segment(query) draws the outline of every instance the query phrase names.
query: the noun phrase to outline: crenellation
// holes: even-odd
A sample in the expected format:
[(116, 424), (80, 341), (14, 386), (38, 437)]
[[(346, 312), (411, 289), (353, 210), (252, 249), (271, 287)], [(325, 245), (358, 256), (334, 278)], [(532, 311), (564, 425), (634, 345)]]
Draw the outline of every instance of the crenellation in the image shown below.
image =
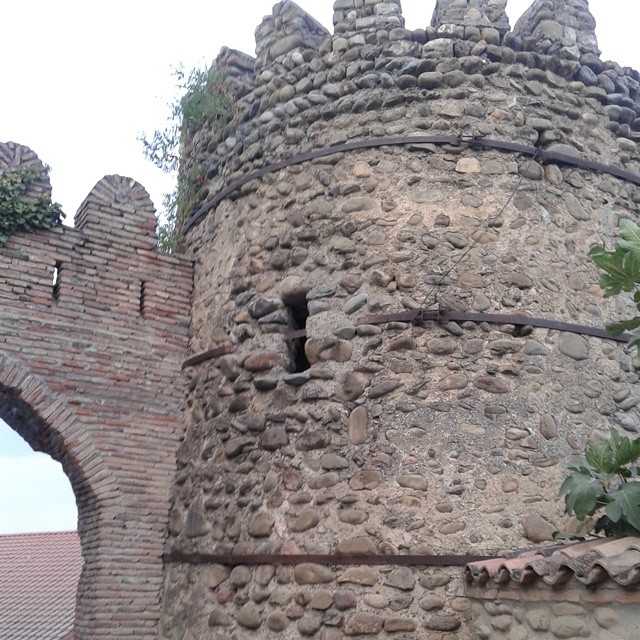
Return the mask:
[[(440, 36), (456, 33), (460, 38), (474, 34), (477, 30), (482, 34), (483, 30), (493, 29), (498, 30), (500, 37), (510, 30), (509, 20), (506, 12), (507, 0), (438, 0), (432, 17), (431, 26), (436, 29)], [(491, 35), (491, 31), (485, 31), (485, 35)]]
[(558, 54), (567, 59), (579, 60), (584, 56), (591, 60), (600, 55), (595, 31), (596, 25), (595, 20), (589, 9), (588, 0), (535, 0), (529, 9), (523, 14), (514, 27), (514, 33), (522, 39), (523, 48), (546, 54)]
[(308, 62), (312, 53), (317, 50), (329, 35), (327, 30), (294, 2), (290, 0), (284, 0), (274, 6), (271, 15), (264, 18), (261, 24), (256, 31), (256, 72), (265, 69), (269, 69), (278, 63), (287, 67), (290, 59), (292, 63), (290, 70), (304, 61)]

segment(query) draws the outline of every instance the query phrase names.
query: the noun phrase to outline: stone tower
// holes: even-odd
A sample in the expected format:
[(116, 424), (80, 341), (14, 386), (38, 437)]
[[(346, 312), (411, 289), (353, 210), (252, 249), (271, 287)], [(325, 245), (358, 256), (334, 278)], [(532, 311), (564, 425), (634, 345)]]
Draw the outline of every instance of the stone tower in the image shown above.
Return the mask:
[[(185, 367), (188, 390), (169, 527), (161, 638), (318, 638), (330, 640), (359, 635), (436, 639), (473, 637), (472, 610), (463, 593), (460, 568), (358, 563), (354, 555), (471, 554), (486, 556), (543, 542), (565, 525), (558, 493), (564, 462), (612, 426), (638, 431), (638, 362), (618, 343), (553, 325), (549, 321), (601, 327), (625, 312), (623, 302), (603, 300), (587, 251), (594, 242), (611, 241), (620, 218), (633, 217), (640, 201), (638, 140), (640, 86), (637, 72), (601, 60), (586, 0), (538, 0), (510, 31), (503, 0), (439, 0), (430, 27), (407, 29), (398, 0), (336, 0), (332, 35), (292, 2), (285, 0), (258, 27), (257, 59), (226, 49), (222, 56), (239, 113), (223, 130), (203, 128), (186, 147), (183, 170), (207, 173), (185, 233), (195, 267), (189, 355), (206, 354)], [(218, 554), (331, 555), (333, 562), (236, 562), (233, 568), (214, 562)]]

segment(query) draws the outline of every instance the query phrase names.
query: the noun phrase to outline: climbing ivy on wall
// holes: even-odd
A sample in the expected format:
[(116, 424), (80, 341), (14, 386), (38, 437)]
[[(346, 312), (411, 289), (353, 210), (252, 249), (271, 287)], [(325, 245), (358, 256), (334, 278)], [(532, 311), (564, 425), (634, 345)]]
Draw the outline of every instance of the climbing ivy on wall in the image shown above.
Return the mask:
[(0, 245), (4, 244), (12, 233), (19, 230), (26, 231), (32, 231), (36, 229), (47, 229), (56, 224), (60, 224), (64, 217), (60, 205), (52, 202), (46, 195), (35, 197), (30, 196), (27, 192), (30, 185), (47, 176), (50, 168), (27, 165), (19, 167), (8, 167), (0, 172)]
[(177, 79), (178, 96), (170, 105), (170, 113), (167, 126), (163, 131), (156, 130), (151, 138), (140, 136), (145, 157), (167, 173), (178, 172), (177, 184), (174, 190), (164, 198), (164, 221), (158, 225), (158, 240), (160, 251), (171, 252), (179, 250), (182, 244), (181, 225), (189, 217), (198, 189), (206, 180), (205, 172), (199, 168), (194, 169), (181, 166), (180, 159), (180, 146), (187, 144), (196, 132), (206, 126), (217, 129), (226, 125), (236, 112), (231, 96), (224, 89), (225, 70), (214, 68), (207, 70), (195, 68), (187, 74), (181, 66), (174, 73)]

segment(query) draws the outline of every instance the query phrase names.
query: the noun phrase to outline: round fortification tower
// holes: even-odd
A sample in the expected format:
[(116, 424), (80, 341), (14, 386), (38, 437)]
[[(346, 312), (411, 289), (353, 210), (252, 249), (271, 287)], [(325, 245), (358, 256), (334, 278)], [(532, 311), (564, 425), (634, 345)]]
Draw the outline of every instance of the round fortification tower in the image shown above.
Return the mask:
[[(184, 171), (208, 176), (184, 233), (196, 267), (184, 422), (170, 523), (161, 637), (172, 640), (191, 638), (339, 638), (357, 635), (434, 639), (474, 637), (469, 602), (464, 598), (461, 567), (400, 566), (353, 555), (492, 555), (541, 543), (566, 526), (558, 491), (565, 462), (612, 426), (634, 433), (638, 428), (638, 364), (622, 345), (566, 324), (601, 327), (628, 311), (620, 301), (604, 300), (588, 252), (592, 244), (613, 239), (619, 219), (634, 216), (640, 201), (638, 140), (640, 86), (637, 72), (601, 60), (587, 0), (537, 0), (511, 31), (502, 0), (439, 0), (430, 27), (407, 30), (398, 0), (336, 0), (332, 35), (291, 1), (285, 0), (257, 28), (256, 58), (224, 49), (219, 59), (239, 111), (222, 132), (212, 125), (197, 132), (184, 150)], [(217, 554), (336, 555), (295, 565), (255, 558), (232, 568), (215, 563)]]

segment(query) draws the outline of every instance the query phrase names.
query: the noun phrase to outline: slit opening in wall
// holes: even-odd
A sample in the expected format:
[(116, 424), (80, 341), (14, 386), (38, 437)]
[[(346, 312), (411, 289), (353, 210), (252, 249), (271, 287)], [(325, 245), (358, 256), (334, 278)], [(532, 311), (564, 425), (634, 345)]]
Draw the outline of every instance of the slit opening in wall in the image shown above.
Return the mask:
[[(295, 338), (290, 342), (292, 353), (292, 358), (295, 372), (300, 373), (309, 370), (311, 365), (306, 355), (305, 348), (307, 337)], [(306, 323), (309, 316), (308, 308), (306, 304), (292, 304), (287, 305), (290, 312), (294, 331), (306, 329)]]
[(60, 281), (61, 277), (62, 263), (56, 260), (53, 271), (52, 284), (52, 304), (56, 305), (59, 300), (60, 288)]
[(144, 317), (145, 313), (145, 306), (146, 300), (145, 301), (146, 290), (145, 292), (146, 284), (144, 281), (140, 281), (139, 302), (139, 313), (140, 317)]

